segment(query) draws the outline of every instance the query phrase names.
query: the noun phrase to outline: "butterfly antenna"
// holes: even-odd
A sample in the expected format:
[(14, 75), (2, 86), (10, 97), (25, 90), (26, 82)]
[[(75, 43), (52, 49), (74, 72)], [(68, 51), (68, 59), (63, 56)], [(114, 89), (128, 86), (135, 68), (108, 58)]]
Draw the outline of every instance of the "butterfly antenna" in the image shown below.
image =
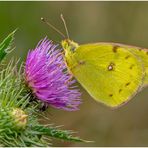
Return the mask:
[(58, 33), (63, 37), (65, 38), (65, 35), (55, 27), (47, 21), (46, 20), (45, 18), (41, 17), (41, 21), (48, 25), (50, 27)]
[(68, 40), (69, 39), (69, 35), (67, 27), (66, 22), (62, 14), (61, 13), (61, 18), (64, 24), (65, 29), (67, 36)]

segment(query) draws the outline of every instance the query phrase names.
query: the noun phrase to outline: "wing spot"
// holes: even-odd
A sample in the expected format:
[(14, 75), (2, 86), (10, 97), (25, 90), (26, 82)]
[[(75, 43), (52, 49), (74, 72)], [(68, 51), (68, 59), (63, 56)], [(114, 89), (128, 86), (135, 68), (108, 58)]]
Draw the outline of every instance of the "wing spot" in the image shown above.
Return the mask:
[(116, 45), (114, 46), (113, 46), (112, 50), (115, 54), (117, 51), (117, 49), (121, 46)]
[(129, 69), (133, 69), (134, 65), (133, 63), (129, 68)]
[(115, 64), (111, 62), (108, 66), (107, 70), (108, 69), (110, 71), (114, 70), (115, 66)]
[(126, 86), (130, 85), (130, 82), (129, 82), (124, 85)]
[(126, 59), (130, 58), (130, 55), (129, 55), (124, 58)]
[(146, 53), (148, 56), (148, 51)]
[(140, 51), (142, 51), (142, 48), (137, 49)]
[(122, 89), (119, 89), (119, 93), (121, 93)]
[(112, 97), (113, 95), (114, 94), (109, 94), (109, 97)]

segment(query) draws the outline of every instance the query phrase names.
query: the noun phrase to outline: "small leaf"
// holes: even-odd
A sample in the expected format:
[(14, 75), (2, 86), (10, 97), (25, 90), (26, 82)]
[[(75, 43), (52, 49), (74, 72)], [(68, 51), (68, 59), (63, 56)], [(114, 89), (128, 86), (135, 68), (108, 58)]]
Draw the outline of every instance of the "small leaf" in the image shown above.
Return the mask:
[(54, 127), (47, 127), (40, 125), (36, 125), (38, 126), (34, 126), (33, 129), (34, 130), (39, 132), (43, 135), (49, 136), (60, 139), (68, 141), (81, 142), (91, 142), (93, 141), (88, 141), (81, 139), (78, 137), (73, 136), (71, 131), (63, 130), (58, 129)]
[(0, 61), (2, 61), (2, 60), (6, 55), (7, 54), (11, 51), (8, 50), (10, 49), (14, 39), (14, 35), (16, 31), (15, 29), (14, 31), (7, 36), (0, 44)]

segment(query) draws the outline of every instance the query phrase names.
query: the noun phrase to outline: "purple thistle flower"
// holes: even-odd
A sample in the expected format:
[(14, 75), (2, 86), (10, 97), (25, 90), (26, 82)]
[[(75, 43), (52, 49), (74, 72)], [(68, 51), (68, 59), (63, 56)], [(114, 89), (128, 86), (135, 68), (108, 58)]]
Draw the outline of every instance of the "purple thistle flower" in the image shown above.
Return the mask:
[(57, 45), (54, 45), (52, 42), (45, 38), (39, 42), (36, 48), (28, 53), (25, 68), (25, 79), (28, 86), (32, 91), (33, 94), (40, 100), (46, 104), (48, 104), (56, 108), (71, 111), (78, 110), (78, 105), (81, 103), (80, 98), (80, 93), (78, 89), (75, 88), (77, 87), (72, 85), (75, 83), (75, 80), (71, 80), (71, 75), (67, 73), (66, 69), (66, 65), (63, 59), (63, 57), (61, 53), (61, 50), (57, 49)]

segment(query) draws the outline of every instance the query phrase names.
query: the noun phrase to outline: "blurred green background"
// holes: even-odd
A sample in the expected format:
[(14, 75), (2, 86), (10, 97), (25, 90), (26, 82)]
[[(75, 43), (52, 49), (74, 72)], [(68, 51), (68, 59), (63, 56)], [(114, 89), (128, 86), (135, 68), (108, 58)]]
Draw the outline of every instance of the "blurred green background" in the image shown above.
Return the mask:
[[(66, 20), (71, 39), (79, 43), (86, 43), (103, 41), (107, 42), (110, 41), (134, 45), (148, 48), (148, 2), (0, 2), (0, 40), (2, 40), (6, 35), (14, 30), (14, 29), (19, 28), (16, 34), (15, 43), (16, 49), (10, 56), (20, 57), (24, 61), (28, 50), (34, 48), (39, 40), (47, 36), (58, 44), (61, 40), (61, 36), (40, 21), (40, 17), (44, 17), (55, 26), (64, 32), (64, 28), (61, 20), (60, 19), (60, 14), (62, 13)], [(78, 131), (77, 135), (78, 135), (85, 139), (96, 141), (93, 143), (78, 143), (60, 142), (54, 141), (53, 146), (148, 146), (148, 89), (143, 90), (126, 105), (116, 110), (112, 110), (94, 101), (83, 88), (80, 87), (83, 93), (82, 97), (83, 103), (80, 107), (80, 110), (75, 112), (67, 112), (50, 108), (47, 114), (49, 115), (49, 123), (55, 123), (55, 125), (64, 125), (63, 128)]]

